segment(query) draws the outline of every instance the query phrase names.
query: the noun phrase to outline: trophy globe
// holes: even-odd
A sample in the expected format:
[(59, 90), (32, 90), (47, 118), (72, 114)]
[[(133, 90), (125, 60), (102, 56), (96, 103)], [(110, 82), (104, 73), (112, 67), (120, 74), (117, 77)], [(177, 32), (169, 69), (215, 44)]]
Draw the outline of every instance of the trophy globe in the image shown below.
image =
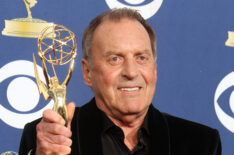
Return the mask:
[(77, 43), (76, 45), (77, 40), (73, 32), (68, 29), (64, 26), (55, 24), (55, 25), (48, 27), (42, 31), (42, 32), (38, 39), (38, 54), (40, 58), (51, 64), (56, 65), (63, 65), (69, 62), (76, 57), (76, 55)]

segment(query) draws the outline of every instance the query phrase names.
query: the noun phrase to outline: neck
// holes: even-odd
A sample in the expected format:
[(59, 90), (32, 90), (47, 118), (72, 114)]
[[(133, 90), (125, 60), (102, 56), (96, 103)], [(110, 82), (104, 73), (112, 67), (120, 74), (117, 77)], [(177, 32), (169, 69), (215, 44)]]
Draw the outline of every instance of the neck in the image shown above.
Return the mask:
[(139, 140), (138, 139), (138, 131), (143, 123), (145, 117), (148, 110), (147, 109), (144, 113), (138, 116), (128, 116), (128, 117), (124, 119), (124, 118), (119, 119), (114, 117), (110, 116), (107, 115), (108, 118), (111, 119), (114, 124), (121, 128), (124, 133), (124, 142), (128, 149), (132, 151), (137, 144)]

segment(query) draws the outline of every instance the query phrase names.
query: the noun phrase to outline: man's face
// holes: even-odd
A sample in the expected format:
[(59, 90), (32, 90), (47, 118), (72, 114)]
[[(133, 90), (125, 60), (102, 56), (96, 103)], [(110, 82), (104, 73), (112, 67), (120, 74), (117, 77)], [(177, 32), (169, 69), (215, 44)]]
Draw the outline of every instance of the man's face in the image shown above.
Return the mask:
[(133, 115), (139, 115), (146, 113), (154, 95), (157, 76), (155, 57), (153, 56), (149, 37), (147, 32), (144, 28), (138, 21), (124, 18), (119, 21), (111, 21), (109, 20), (105, 21), (98, 26), (94, 33), (91, 48), (91, 63), (89, 64), (86, 60), (82, 60), (84, 75), (84, 79), (86, 84), (91, 87), (94, 93), (97, 105), (97, 106), (109, 116), (114, 117), (121, 117)]

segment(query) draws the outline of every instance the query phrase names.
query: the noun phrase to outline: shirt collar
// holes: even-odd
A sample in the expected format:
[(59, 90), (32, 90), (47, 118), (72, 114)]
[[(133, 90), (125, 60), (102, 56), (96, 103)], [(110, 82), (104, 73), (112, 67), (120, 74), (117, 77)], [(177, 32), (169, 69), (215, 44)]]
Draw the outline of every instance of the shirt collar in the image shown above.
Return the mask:
[[(107, 133), (109, 130), (114, 131), (114, 130), (117, 131), (121, 130), (122, 132), (122, 129), (117, 126), (107, 117), (105, 113), (101, 111), (102, 123), (102, 134)], [(138, 137), (139, 136), (140, 136), (139, 134), (145, 134), (150, 135), (149, 124), (149, 109), (144, 119), (143, 123), (138, 131)], [(151, 108), (151, 107), (152, 106), (148, 107)]]

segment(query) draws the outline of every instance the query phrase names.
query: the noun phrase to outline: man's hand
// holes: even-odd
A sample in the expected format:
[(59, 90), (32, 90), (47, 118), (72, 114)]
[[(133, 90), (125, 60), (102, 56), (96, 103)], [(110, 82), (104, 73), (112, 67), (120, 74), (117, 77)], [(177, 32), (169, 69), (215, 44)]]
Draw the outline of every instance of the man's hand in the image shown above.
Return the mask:
[(69, 126), (65, 127), (65, 122), (63, 118), (53, 110), (46, 110), (43, 112), (43, 116), (41, 121), (37, 126), (36, 128), (37, 132), (37, 144), (36, 155), (49, 155), (55, 153), (69, 154), (71, 152), (71, 148), (70, 147), (72, 143), (72, 141), (70, 138), (72, 134), (71, 131), (71, 122), (74, 114), (75, 108), (75, 104), (70, 102), (67, 106), (68, 114), (68, 125)]

